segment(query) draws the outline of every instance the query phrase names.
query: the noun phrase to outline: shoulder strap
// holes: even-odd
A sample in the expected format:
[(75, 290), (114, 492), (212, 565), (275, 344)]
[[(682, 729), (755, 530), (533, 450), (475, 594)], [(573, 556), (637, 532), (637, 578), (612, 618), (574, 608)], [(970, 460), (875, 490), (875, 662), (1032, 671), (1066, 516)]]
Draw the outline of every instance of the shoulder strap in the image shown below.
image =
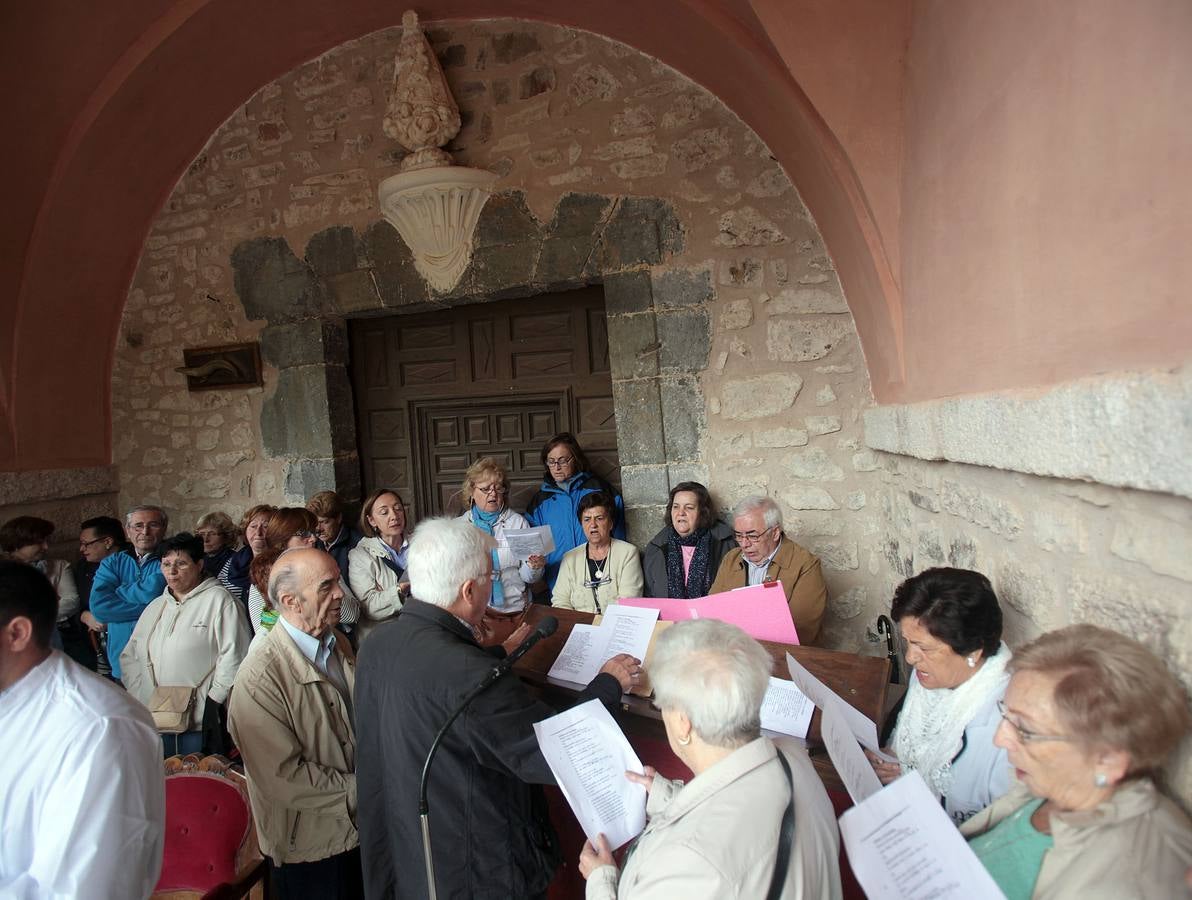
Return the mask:
[(782, 819), (774, 871), (771, 883), (765, 900), (779, 900), (782, 895), (789, 865), (789, 859), (794, 837), (794, 805), (795, 801), (793, 780), (789, 766), (781, 749), (775, 747), (778, 760), (782, 768), (790, 788), (790, 800)]

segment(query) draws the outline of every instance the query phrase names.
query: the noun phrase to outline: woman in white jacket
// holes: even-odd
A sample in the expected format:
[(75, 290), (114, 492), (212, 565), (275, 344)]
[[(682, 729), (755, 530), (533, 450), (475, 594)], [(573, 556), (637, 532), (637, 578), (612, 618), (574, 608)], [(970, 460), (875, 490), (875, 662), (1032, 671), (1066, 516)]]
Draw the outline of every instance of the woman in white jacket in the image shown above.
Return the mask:
[(617, 512), (614, 497), (598, 491), (586, 495), (579, 501), (577, 515), (587, 544), (568, 551), (562, 559), (552, 598), (552, 606), (600, 614), (620, 598), (641, 597), (643, 590), (643, 575), (638, 550), (631, 543), (611, 538)]
[(371, 493), (364, 502), (359, 522), (361, 531), (365, 536), (349, 553), (349, 583), (361, 606), (356, 632), (359, 642), (379, 624), (395, 617), (400, 611), (408, 595), (409, 585), (405, 574), (409, 548), (406, 513), (403, 500), (397, 492), (389, 488), (379, 488)]
[(123, 683), (131, 695), (148, 706), (155, 686), (194, 687), (194, 701), (189, 712), (189, 726), (183, 734), (162, 734), (164, 755), (202, 752), (204, 711), (208, 702), (225, 703), (232, 688), (237, 670), (249, 647), (250, 634), (239, 605), (214, 576), (205, 576), (203, 540), (185, 531), (165, 540), (160, 546), (162, 571), (167, 589), (144, 609), (120, 658)]
[[(494, 458), (484, 456), (467, 469), (460, 494), (470, 508), (460, 518), (492, 536), (499, 544), (505, 531), (523, 529), (530, 527), (526, 519), (506, 506), (509, 489), (508, 474)], [(529, 601), (529, 586), (542, 579), (546, 563), (544, 555), (532, 555), (526, 560), (521, 560), (505, 546), (493, 550), (494, 572), (499, 572), (500, 577), (494, 581), (490, 606), (496, 613), (510, 613), (522, 610)]]

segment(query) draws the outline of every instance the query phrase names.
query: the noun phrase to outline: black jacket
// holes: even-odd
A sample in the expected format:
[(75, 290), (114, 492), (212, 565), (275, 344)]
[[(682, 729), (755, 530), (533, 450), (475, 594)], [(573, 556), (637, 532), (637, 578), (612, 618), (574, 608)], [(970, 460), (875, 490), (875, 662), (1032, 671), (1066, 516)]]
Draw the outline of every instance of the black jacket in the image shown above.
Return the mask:
[[(480, 649), (466, 626), (443, 609), (411, 599), (394, 622), (384, 624), (369, 636), (359, 655), (354, 705), (357, 740), (358, 825), (367, 897), (372, 898), (427, 898), (417, 790), (423, 763), (435, 735), (463, 696), (486, 676), (503, 654), (500, 648)], [(508, 675), (479, 696), (455, 722), (436, 755), (427, 798), (438, 895), (442, 900), (507, 900), (543, 893), (551, 881), (560, 858), (539, 784), (555, 783), (537, 745), (532, 725), (557, 711), (533, 698), (517, 678)], [(578, 703), (596, 697), (610, 705), (620, 700), (620, 686), (612, 676), (601, 675), (579, 696)]]
[[(668, 597), (668, 588), (666, 566), (666, 557), (671, 530), (671, 526), (666, 526), (651, 539), (643, 553), (643, 571), (645, 597)], [(710, 582), (714, 580), (722, 559), (731, 550), (737, 546), (732, 530), (727, 524), (718, 520), (712, 524), (710, 530), (713, 539), (708, 567)]]

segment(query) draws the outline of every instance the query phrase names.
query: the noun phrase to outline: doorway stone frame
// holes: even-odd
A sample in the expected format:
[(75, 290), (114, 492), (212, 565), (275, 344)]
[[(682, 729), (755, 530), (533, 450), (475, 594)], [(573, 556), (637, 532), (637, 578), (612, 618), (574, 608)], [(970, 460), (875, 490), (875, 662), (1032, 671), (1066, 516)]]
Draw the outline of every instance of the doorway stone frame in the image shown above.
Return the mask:
[(630, 534), (642, 542), (657, 529), (657, 515), (673, 482), (707, 478), (699, 454), (706, 427), (705, 403), (700, 377), (708, 362), (711, 337), (709, 304), (715, 294), (709, 266), (687, 269), (672, 264), (684, 249), (684, 231), (670, 202), (656, 198), (569, 193), (560, 197), (550, 222), (540, 222), (528, 208), (523, 191), (495, 194), (485, 207), (477, 227), (472, 264), (451, 294), (433, 293), (415, 269), (411, 253), (388, 222), (378, 221), (361, 233), (342, 225), (314, 233), (299, 259), (284, 237), (266, 236), (241, 242), (231, 254), (236, 290), (248, 318), (267, 322), (260, 336), (264, 360), (278, 370), (275, 391), (265, 400), (260, 421), (265, 456), (286, 459), (284, 493), (295, 500), (329, 488), (352, 500), (360, 497), (361, 485), (345, 321), (352, 317), (410, 313), (567, 290), (596, 283), (604, 286), (617, 438)]

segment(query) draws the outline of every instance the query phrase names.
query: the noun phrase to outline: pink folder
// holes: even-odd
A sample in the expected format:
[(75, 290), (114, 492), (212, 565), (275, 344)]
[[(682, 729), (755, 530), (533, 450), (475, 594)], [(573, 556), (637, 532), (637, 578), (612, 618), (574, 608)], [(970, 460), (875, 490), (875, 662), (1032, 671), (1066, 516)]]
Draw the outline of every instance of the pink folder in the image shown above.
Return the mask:
[(622, 598), (618, 602), (630, 606), (658, 609), (660, 621), (680, 621), (697, 618), (714, 618), (737, 625), (756, 639), (788, 644), (799, 645), (799, 640), (787, 603), (785, 593), (780, 583), (772, 582), (689, 600), (666, 598)]

